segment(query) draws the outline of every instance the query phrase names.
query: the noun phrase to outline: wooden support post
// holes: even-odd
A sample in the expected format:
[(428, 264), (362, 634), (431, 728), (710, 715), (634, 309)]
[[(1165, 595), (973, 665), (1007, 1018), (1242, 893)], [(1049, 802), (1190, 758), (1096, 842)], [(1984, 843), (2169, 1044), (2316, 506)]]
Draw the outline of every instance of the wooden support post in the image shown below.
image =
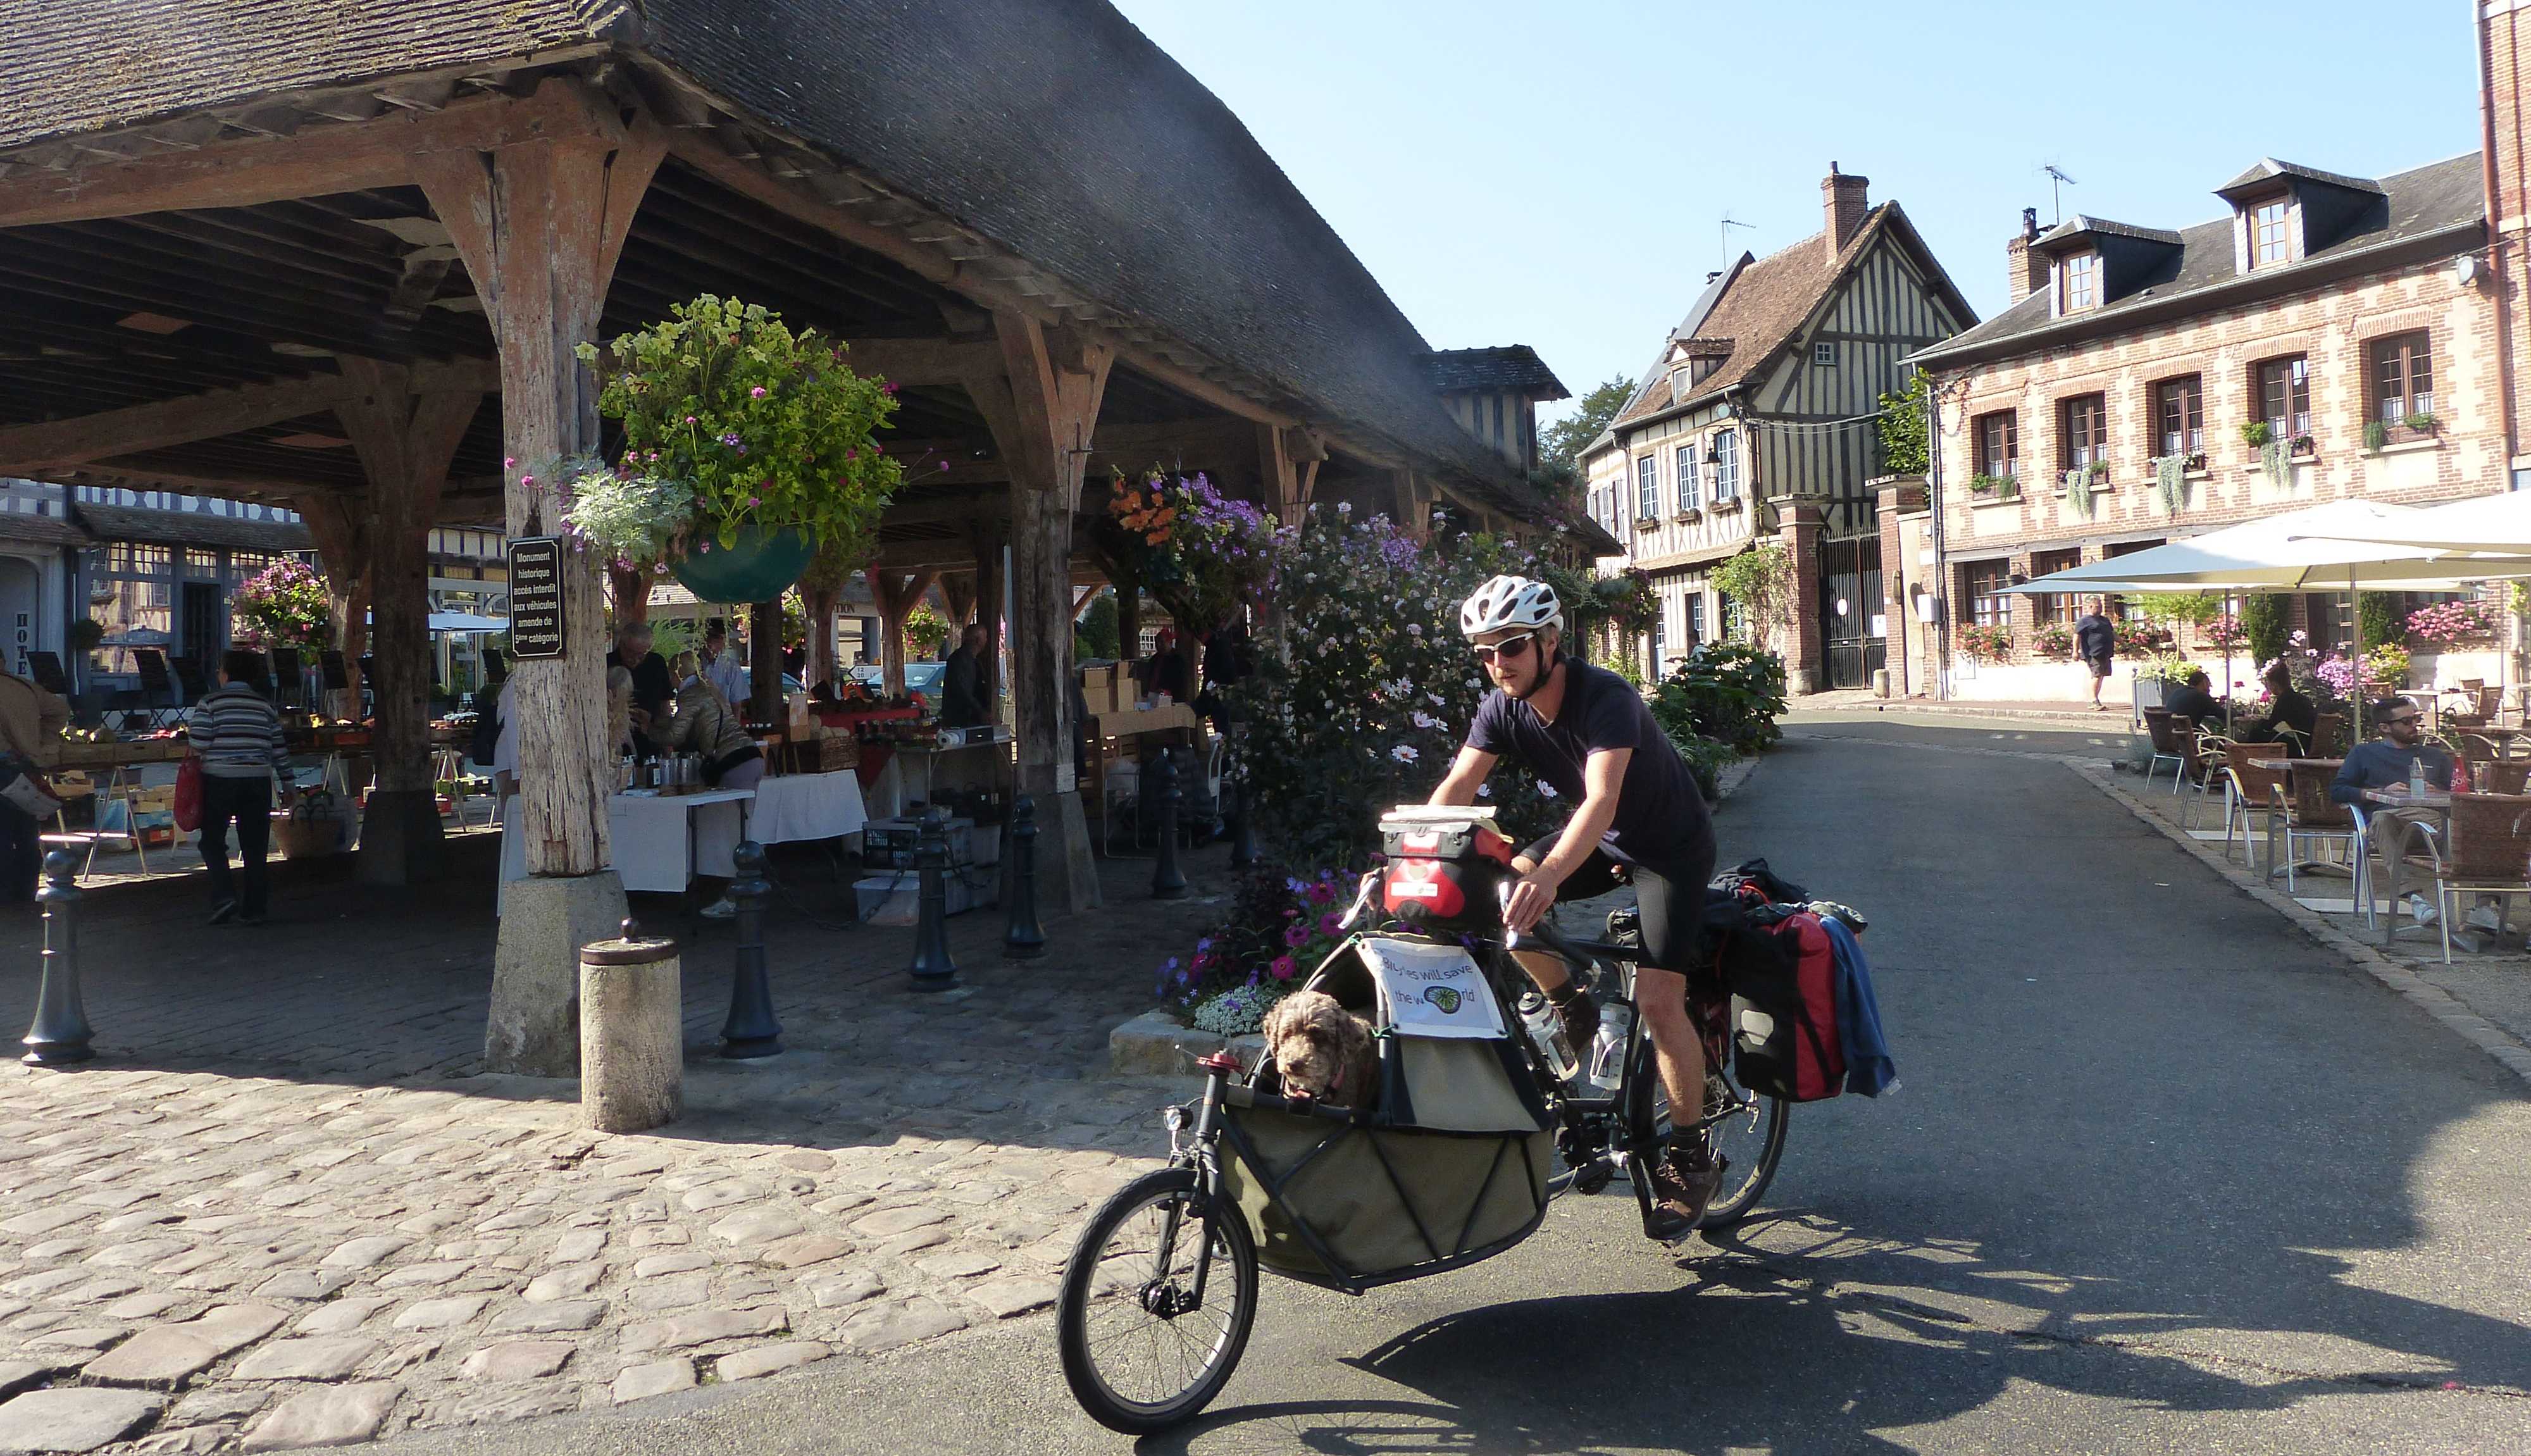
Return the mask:
[(652, 577), (642, 567), (620, 568), (609, 562), (605, 569), (613, 622), (617, 625), (648, 621), (648, 597)]
[(436, 675), (428, 635), (427, 547), (450, 463), (483, 397), (477, 391), (414, 394), (412, 371), (402, 366), (344, 356), (338, 363), (361, 392), (334, 409), (366, 473), (376, 724), (372, 740), (377, 778), (364, 814), (358, 875), (366, 884), (413, 884), (436, 877), (441, 868), (442, 831), (436, 808), (428, 733), (430, 690)]
[(906, 616), (935, 582), (938, 573), (930, 570), (908, 572), (870, 567), (866, 573), (881, 622), (881, 659), (883, 692), (892, 698), (905, 695), (907, 652), (904, 632)]
[(977, 607), (978, 595), (975, 572), (942, 572), (939, 577), (938, 584), (947, 609), (948, 621), (953, 636), (973, 619)]
[(779, 725), (786, 721), (782, 684), (783, 613), (781, 601), (777, 598), (755, 603), (750, 606), (751, 697), (747, 715), (756, 722)]
[(1005, 309), (993, 315), (1007, 372), (1002, 380), (971, 383), (971, 391), (994, 433), (1001, 458), (1012, 466), (1012, 683), (1020, 792), (1034, 796), (1041, 819), (1059, 831), (1060, 852), (1040, 856), (1040, 905), (1084, 910), (1101, 902), (1078, 789), (1074, 720), (1070, 574), (1074, 522), (1092, 438), (1113, 359), (1112, 349)]
[[(655, 132), (639, 126), (628, 136), (592, 121), (552, 128), (492, 151), (424, 152), (411, 158), (412, 173), (461, 252), (500, 350), (504, 453), (521, 463), (505, 481), (506, 528), (512, 536), (559, 534), (564, 522), (550, 463), (598, 446), (595, 381), (573, 356), (577, 345), (594, 341), (609, 282), (638, 206), (665, 150)], [(486, 1063), (492, 1071), (569, 1076), (577, 1065), (577, 947), (612, 934), (624, 917), (621, 880), (608, 868), (607, 803), (615, 787), (604, 685), (605, 637), (598, 561), (577, 554), (566, 557), (562, 592), (567, 636), (562, 657), (522, 659), (513, 670), (511, 697), (518, 723), (521, 792), (512, 825), (521, 836), (530, 878), (507, 887), (486, 1040)], [(591, 97), (563, 94), (595, 119), (612, 114)], [(577, 88), (578, 82), (553, 77), (537, 92)]]
[(1130, 663), (1139, 659), (1142, 625), (1140, 590), (1131, 581), (1115, 583), (1120, 660)]
[(824, 587), (812, 590), (804, 590), (807, 659), (804, 688), (813, 688), (821, 683), (842, 681), (846, 671), (836, 658), (835, 619), (840, 597), (839, 588)]
[(309, 532), (324, 577), (333, 643), (343, 655), (350, 692), (332, 697), (326, 705), (330, 715), (358, 720), (361, 696), (360, 657), (366, 652), (369, 634), (370, 586), (371, 566), (367, 535), (367, 504), (364, 495), (335, 489), (294, 497), (292, 503)]

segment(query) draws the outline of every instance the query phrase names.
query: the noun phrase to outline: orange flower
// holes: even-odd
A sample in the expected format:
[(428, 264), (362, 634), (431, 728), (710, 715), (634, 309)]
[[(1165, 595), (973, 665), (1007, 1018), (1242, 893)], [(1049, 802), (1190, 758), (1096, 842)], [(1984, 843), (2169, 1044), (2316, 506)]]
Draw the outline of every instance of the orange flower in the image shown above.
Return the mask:
[(1149, 533), (1146, 538), (1148, 544), (1155, 546), (1165, 543), (1168, 537), (1166, 531), (1155, 531)]
[(1165, 526), (1175, 519), (1177, 512), (1175, 507), (1167, 507), (1158, 511), (1154, 518), (1154, 525)]

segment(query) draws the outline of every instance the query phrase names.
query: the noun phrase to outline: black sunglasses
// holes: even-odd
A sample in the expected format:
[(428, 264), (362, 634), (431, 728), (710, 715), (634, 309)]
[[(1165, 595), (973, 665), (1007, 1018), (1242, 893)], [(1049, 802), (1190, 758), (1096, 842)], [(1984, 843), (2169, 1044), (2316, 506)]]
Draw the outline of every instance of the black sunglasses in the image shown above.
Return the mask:
[(1491, 663), (1499, 657), (1504, 660), (1518, 658), (1525, 653), (1535, 640), (1536, 634), (1530, 633), (1512, 637), (1494, 644), (1475, 644), (1472, 648), (1474, 654), (1481, 663)]

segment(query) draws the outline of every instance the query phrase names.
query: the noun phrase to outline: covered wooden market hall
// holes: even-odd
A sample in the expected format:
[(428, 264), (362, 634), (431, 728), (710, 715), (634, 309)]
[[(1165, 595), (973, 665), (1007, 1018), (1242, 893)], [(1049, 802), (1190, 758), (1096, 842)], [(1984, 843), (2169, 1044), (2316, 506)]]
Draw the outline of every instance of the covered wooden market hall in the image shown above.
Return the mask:
[[(212, 494), (293, 507), (308, 521), (347, 642), (368, 613), (378, 726), (363, 878), (390, 884), (429, 874), (439, 850), (427, 733), (426, 537), (434, 526), (482, 523), (524, 537), (558, 528), (550, 485), (504, 467), (600, 447), (594, 384), (573, 348), (649, 322), (702, 292), (741, 298), (850, 342), (850, 364), (902, 386), (888, 448), (917, 467), (885, 516), (872, 580), (884, 611), (930, 574), (951, 573), (990, 632), (1007, 593), (1019, 781), (1066, 851), (1041, 855), (1042, 905), (1081, 908), (1098, 894), (1073, 770), (1070, 679), (1076, 586), (1097, 580), (1076, 543), (1086, 481), (1162, 464), (1281, 511), (1341, 498), (1420, 524), (1444, 500), (1472, 524), (1508, 527), (1540, 517), (1510, 395), (1455, 400), (1430, 347), (1231, 113), (1101, 0), (288, 0), (79, 5), (0, 1), (0, 476)], [(623, 902), (609, 865), (603, 676), (608, 588), (596, 562), (573, 558), (565, 575), (566, 654), (516, 667), (527, 880), (501, 921), (493, 1060), (526, 1068), (570, 997), (575, 946), (613, 928)]]

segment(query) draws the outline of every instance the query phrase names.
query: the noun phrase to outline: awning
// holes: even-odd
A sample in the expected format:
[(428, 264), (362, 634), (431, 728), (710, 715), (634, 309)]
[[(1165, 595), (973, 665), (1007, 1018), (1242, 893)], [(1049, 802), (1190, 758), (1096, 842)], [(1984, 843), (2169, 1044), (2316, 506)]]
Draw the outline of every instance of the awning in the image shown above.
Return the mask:
[(2448, 590), (2476, 581), (2531, 576), (2531, 555), (2459, 557), (2431, 547), (2375, 545), (2369, 537), (2424, 514), (2413, 509), (2352, 498), (2285, 514), (2054, 573), (2003, 589), (2010, 593), (2044, 595), (2075, 593), (2218, 590), (2243, 592), (2347, 589), (2351, 584), (2393, 585), (2406, 589)]

